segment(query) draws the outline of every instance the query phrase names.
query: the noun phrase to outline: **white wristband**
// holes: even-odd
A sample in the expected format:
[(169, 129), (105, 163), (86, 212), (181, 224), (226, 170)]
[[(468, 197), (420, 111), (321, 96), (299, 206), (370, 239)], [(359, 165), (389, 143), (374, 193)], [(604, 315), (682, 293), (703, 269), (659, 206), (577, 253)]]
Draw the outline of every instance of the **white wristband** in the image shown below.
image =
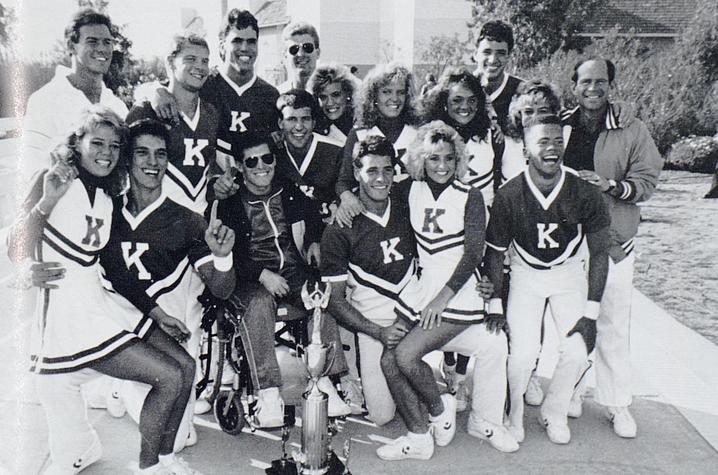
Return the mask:
[(213, 254), (213, 264), (216, 270), (223, 272), (227, 272), (232, 269), (233, 263), (233, 253), (231, 252), (226, 256), (222, 257), (214, 256)]
[(491, 314), (498, 314), (503, 315), (504, 311), (503, 310), (503, 306), (501, 298), (492, 298), (489, 300), (488, 313)]
[(592, 320), (597, 320), (598, 316), (599, 316), (600, 304), (599, 302), (588, 300), (586, 303), (583, 314), (583, 316)]

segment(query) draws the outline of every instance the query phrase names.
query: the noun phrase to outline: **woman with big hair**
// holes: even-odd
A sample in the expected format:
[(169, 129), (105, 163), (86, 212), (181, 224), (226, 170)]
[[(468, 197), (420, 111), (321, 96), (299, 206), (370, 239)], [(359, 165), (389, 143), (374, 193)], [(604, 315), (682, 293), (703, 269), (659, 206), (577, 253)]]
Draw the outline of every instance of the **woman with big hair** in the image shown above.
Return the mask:
[[(124, 123), (115, 113), (103, 106), (92, 106), (82, 115), (78, 124), (52, 154), (52, 167), (38, 174), (21, 211), (9, 234), (8, 256), (15, 262), (29, 258), (40, 264), (33, 271), (33, 279), (41, 288), (33, 330), (31, 369), (37, 376), (38, 396), (47, 416), (52, 464), (46, 474), (76, 473), (98, 460), (102, 453), (99, 438), (88, 422), (85, 406), (79, 386), (101, 374), (146, 383), (152, 387), (143, 407), (140, 424), (141, 446), (137, 473), (166, 474), (197, 474), (174, 456), (173, 449), (176, 434), (192, 388), (195, 363), (177, 341), (187, 337), (186, 329), (181, 322), (167, 315), (158, 322), (162, 331), (145, 324), (129, 331), (117, 317), (123, 311), (109, 297), (100, 281), (99, 254), (109, 241), (113, 215), (113, 199), (124, 190), (127, 177), (127, 153), (121, 153), (127, 134)], [(49, 283), (57, 269), (65, 276), (55, 283)]]
[(346, 66), (334, 63), (317, 67), (308, 82), (307, 88), (317, 100), (323, 114), (323, 119), (316, 124), (316, 131), (338, 142), (343, 146), (346, 142), (348, 135), (354, 124), (356, 96), (361, 86), (361, 81), (355, 76), (350, 71)]
[[(469, 434), (488, 441), (499, 451), (514, 452), (519, 446), (503, 426), (503, 410), (505, 397), (507, 344), (502, 328), (496, 321), (486, 321), (483, 298), (475, 289), (478, 282), (477, 268), (483, 254), (486, 212), (481, 190), (467, 184), (468, 162), (464, 141), (457, 131), (441, 121), (433, 121), (419, 128), (416, 140), (407, 151), (407, 170), (412, 179), (396, 185), (398, 196), (408, 196), (410, 222), (416, 238), (419, 273), (412, 277), (397, 299), (395, 310), (397, 316), (407, 328), (407, 333), (394, 349), (384, 348), (382, 367), (399, 410), (407, 425), (410, 434), (377, 450), (379, 457), (388, 460), (402, 458), (404, 444), (415, 445), (417, 458), (429, 458), (434, 445), (445, 446), (453, 439), (456, 422), (456, 403), (451, 393), (441, 395), (430, 366), (421, 359), (430, 352), (441, 348), (476, 356), (474, 397), (468, 427)], [(423, 418), (419, 401), (425, 403), (430, 417), (429, 423)]]
[(415, 107), (415, 88), (413, 76), (410, 70), (396, 61), (385, 65), (379, 65), (370, 70), (362, 83), (356, 108), (355, 126), (349, 133), (343, 152), (342, 163), (336, 190), (341, 202), (334, 219), (343, 225), (350, 225), (352, 218), (364, 210), (357, 197), (350, 191), (357, 185), (353, 175), (352, 162), (352, 154), (355, 144), (369, 135), (382, 135), (392, 142), (397, 154), (397, 172), (394, 179), (400, 181), (408, 177), (405, 170), (406, 160), (404, 156), (406, 150), (416, 137), (416, 126), (420, 120)]

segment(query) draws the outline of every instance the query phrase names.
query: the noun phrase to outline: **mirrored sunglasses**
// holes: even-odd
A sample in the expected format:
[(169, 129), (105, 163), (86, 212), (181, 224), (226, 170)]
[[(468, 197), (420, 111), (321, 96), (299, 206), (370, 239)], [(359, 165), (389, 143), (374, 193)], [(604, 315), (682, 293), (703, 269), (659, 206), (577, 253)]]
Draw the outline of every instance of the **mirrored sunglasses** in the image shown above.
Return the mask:
[(245, 157), (243, 160), (244, 165), (248, 168), (254, 168), (257, 166), (260, 159), (265, 163), (263, 164), (269, 165), (273, 164), (275, 160), (274, 154), (268, 153), (270, 154), (266, 154), (259, 156), (255, 156)]
[(310, 54), (314, 52), (315, 48), (314, 44), (307, 42), (300, 45), (296, 44), (289, 46), (288, 51), (290, 55), (294, 56), (298, 54), (300, 47), (306, 54)]

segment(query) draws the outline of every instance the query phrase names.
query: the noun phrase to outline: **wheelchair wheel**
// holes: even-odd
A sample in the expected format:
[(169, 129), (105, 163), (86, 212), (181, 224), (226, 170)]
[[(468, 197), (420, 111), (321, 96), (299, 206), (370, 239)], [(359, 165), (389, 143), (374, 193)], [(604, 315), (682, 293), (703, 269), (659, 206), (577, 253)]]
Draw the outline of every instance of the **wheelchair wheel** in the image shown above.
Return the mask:
[(245, 423), (244, 410), (239, 393), (232, 391), (221, 391), (218, 395), (214, 403), (214, 416), (223, 431), (232, 435), (236, 435), (240, 433)]

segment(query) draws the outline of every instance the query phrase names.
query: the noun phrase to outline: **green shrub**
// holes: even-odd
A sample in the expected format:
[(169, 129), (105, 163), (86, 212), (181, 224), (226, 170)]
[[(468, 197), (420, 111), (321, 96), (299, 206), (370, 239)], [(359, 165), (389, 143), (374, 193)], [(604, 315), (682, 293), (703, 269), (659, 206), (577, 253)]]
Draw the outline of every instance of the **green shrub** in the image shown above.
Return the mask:
[(711, 174), (716, 170), (716, 166), (718, 162), (718, 142), (714, 137), (698, 136), (691, 136), (674, 143), (666, 157), (664, 168), (669, 169)]

